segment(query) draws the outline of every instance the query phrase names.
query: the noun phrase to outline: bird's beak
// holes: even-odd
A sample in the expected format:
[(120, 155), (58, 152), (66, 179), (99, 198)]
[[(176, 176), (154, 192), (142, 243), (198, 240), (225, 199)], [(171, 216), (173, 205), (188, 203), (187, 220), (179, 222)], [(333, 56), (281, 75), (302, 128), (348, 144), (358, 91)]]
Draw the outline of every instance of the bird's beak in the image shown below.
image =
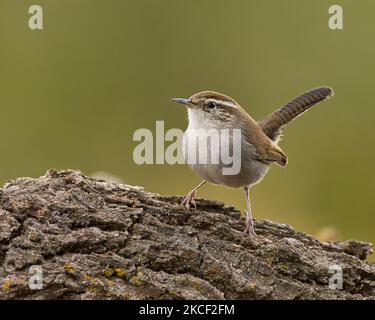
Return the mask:
[(191, 106), (192, 101), (190, 99), (178, 98), (172, 98), (171, 101), (179, 103), (184, 105), (188, 107), (192, 107)]

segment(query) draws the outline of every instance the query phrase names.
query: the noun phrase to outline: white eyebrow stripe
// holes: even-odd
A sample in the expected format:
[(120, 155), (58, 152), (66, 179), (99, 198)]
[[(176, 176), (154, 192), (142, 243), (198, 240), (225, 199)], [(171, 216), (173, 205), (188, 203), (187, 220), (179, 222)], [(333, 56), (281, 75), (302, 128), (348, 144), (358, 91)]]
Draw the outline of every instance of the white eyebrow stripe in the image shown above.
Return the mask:
[(214, 99), (208, 99), (207, 102), (213, 102), (217, 104), (218, 105), (224, 106), (232, 108), (237, 108), (237, 105), (229, 101), (225, 101)]

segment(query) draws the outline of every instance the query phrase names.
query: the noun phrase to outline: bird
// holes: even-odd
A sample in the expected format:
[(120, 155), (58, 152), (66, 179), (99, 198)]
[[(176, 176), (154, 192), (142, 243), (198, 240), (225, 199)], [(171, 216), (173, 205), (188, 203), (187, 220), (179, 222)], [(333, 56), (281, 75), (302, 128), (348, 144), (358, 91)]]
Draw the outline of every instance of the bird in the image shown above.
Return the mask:
[[(224, 94), (214, 91), (202, 91), (194, 94), (189, 98), (174, 98), (170, 100), (185, 106), (188, 112), (188, 126), (182, 137), (182, 150), (185, 161), (193, 172), (204, 179), (201, 183), (191, 190), (183, 200), (181, 204), (189, 208), (191, 204), (196, 208), (195, 198), (198, 189), (208, 182), (235, 188), (243, 188), (246, 195), (246, 226), (244, 232), (252, 238), (256, 236), (254, 228), (250, 197), (250, 189), (261, 181), (269, 170), (272, 164), (276, 164), (282, 167), (286, 166), (288, 160), (286, 155), (279, 145), (280, 138), (286, 125), (298, 117), (313, 106), (333, 96), (333, 88), (322, 86), (310, 90), (298, 96), (284, 105), (280, 108), (259, 121), (254, 120), (240, 105), (236, 100)], [(189, 143), (196, 135), (196, 130), (225, 130), (230, 133), (229, 145), (234, 148), (234, 128), (240, 131), (240, 170), (235, 174), (224, 174), (223, 169), (228, 166), (222, 161), (217, 162), (209, 161), (204, 163), (189, 161), (189, 154), (200, 154), (206, 152), (203, 148), (209, 148), (211, 144)], [(222, 145), (215, 145), (217, 155), (221, 152)]]

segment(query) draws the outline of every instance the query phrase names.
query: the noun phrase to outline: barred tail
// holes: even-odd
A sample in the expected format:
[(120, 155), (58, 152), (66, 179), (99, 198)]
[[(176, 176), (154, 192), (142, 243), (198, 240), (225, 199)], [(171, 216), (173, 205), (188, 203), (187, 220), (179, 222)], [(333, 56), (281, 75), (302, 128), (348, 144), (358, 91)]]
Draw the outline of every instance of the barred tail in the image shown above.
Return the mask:
[(320, 102), (333, 96), (333, 90), (328, 87), (320, 87), (311, 90), (303, 94), (292, 100), (282, 107), (273, 113), (269, 115), (259, 122), (259, 124), (267, 136), (274, 141), (278, 139), (282, 132), (283, 127), (297, 117), (314, 105)]

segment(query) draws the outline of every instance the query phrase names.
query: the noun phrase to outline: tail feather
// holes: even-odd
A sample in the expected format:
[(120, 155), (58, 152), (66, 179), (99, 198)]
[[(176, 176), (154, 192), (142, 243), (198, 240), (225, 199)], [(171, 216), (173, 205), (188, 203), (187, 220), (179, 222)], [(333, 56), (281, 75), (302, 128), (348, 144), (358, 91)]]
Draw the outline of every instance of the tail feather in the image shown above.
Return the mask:
[(320, 102), (333, 96), (333, 90), (330, 88), (325, 86), (313, 89), (303, 94), (292, 100), (282, 107), (273, 113), (269, 115), (259, 122), (260, 126), (266, 135), (272, 140), (277, 141), (281, 134), (284, 126), (303, 113), (314, 105)]
[(269, 151), (267, 154), (266, 159), (266, 160), (275, 162), (279, 165), (283, 167), (285, 167), (287, 164), (287, 157), (280, 147), (279, 147), (275, 144)]

